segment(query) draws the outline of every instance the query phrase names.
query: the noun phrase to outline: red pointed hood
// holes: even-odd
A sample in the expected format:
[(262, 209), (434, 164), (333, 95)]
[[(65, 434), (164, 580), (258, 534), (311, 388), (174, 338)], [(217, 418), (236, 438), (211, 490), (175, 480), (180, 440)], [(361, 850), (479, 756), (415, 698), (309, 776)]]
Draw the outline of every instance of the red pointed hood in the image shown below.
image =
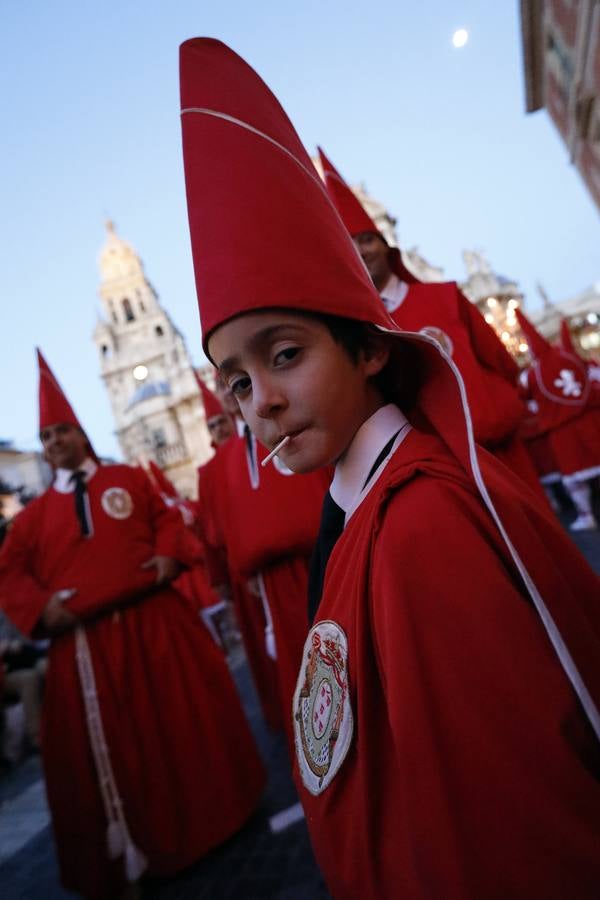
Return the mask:
[(213, 329), (235, 315), (259, 308), (287, 307), (308, 310), (320, 306), (322, 312), (376, 322), (391, 328), (391, 321), (339, 217), (333, 213), (327, 190), (282, 107), (258, 75), (233, 51), (214, 39), (193, 39), (181, 45), (180, 64), (183, 148), (189, 221), (204, 348)]
[(70, 404), (39, 348), (36, 348), (39, 372), (39, 432), (49, 426), (59, 424), (70, 424), (82, 430), (81, 425)]
[(207, 422), (213, 417), (221, 415), (225, 412), (217, 396), (208, 388), (203, 379), (199, 376), (197, 372), (194, 372), (197, 383), (201, 394)]
[[(385, 243), (385, 239), (354, 193), (336, 169), (320, 147), (317, 147), (326, 187), (331, 199), (352, 238), (363, 232), (372, 232), (378, 234)], [(398, 247), (390, 247), (388, 257), (389, 263), (392, 270), (399, 278), (407, 283), (420, 283), (418, 279), (409, 271), (402, 260), (401, 253)]]
[(527, 340), (531, 354), (536, 359), (540, 359), (547, 353), (552, 351), (552, 346), (535, 327), (518, 307), (516, 313), (517, 319), (520, 327)]

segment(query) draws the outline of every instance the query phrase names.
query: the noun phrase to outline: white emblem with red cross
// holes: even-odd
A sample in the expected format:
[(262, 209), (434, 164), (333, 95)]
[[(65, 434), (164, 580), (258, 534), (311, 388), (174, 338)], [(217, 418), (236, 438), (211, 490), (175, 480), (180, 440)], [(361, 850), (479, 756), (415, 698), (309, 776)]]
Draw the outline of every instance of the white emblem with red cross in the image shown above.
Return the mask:
[(293, 716), (296, 752), (304, 785), (314, 795), (321, 793), (331, 782), (345, 758), (351, 743), (353, 731), (353, 717), (349, 696), (348, 669), (348, 642), (343, 630), (337, 623), (326, 620), (316, 624), (309, 633), (304, 649), (303, 658), (293, 702)]

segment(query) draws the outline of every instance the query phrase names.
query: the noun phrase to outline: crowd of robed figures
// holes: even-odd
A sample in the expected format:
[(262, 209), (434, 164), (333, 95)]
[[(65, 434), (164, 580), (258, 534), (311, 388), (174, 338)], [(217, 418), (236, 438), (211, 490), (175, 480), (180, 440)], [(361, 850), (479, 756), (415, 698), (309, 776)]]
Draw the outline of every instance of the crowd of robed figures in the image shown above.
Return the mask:
[[(256, 809), (266, 777), (222, 652), (223, 622), (234, 611), (267, 726), (283, 730), (318, 863), (335, 898), (548, 898), (597, 896), (600, 756), (598, 581), (561, 528), (541, 486), (560, 477), (577, 508), (576, 529), (595, 529), (589, 484), (600, 471), (600, 404), (595, 369), (568, 346), (554, 347), (519, 313), (531, 352), (531, 367), (521, 373), (497, 336), (454, 283), (419, 283), (324, 155), (322, 182), (281, 106), (252, 68), (218, 41), (197, 39), (182, 45), (181, 56), (183, 142), (190, 227), (205, 352), (217, 368), (215, 394), (198, 381), (216, 454), (199, 472), (198, 503), (183, 500), (157, 467), (101, 466), (64, 393), (40, 353), (40, 438), (54, 473), (53, 485), (14, 520), (0, 557), (2, 607), (24, 634), (50, 637), (41, 752), (64, 886), (95, 899), (129, 894), (143, 875), (167, 875), (185, 867), (233, 834)], [(274, 264), (265, 268), (260, 247), (269, 243)], [(285, 437), (287, 443), (266, 466), (265, 457)]]

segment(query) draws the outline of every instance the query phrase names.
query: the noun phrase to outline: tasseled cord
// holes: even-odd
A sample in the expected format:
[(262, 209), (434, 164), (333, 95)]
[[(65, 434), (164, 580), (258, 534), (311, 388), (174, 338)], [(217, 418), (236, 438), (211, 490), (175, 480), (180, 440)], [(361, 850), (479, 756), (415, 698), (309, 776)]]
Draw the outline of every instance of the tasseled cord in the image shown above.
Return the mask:
[(112, 860), (124, 856), (124, 868), (127, 881), (131, 883), (138, 880), (147, 867), (147, 861), (144, 855), (133, 842), (123, 811), (123, 806), (117, 787), (103, 728), (90, 650), (85, 631), (82, 627), (78, 627), (75, 633), (77, 665), (85, 710), (89, 737), (107, 820), (107, 843), (108, 855)]

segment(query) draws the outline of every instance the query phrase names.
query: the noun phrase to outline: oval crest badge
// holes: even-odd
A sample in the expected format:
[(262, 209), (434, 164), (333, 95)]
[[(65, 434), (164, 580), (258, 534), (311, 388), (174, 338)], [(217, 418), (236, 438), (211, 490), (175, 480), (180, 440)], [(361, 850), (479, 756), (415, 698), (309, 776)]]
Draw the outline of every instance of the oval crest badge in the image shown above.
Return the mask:
[(101, 505), (106, 514), (112, 518), (120, 520), (128, 518), (131, 514), (133, 510), (133, 502), (131, 496), (128, 491), (120, 487), (113, 487), (104, 491), (101, 498)]
[(310, 631), (304, 647), (302, 663), (293, 700), (293, 718), (296, 752), (300, 771), (304, 785), (311, 794), (318, 795), (326, 789), (336, 775), (348, 752), (353, 734), (353, 716), (349, 698), (348, 671), (348, 641), (343, 629), (333, 621), (326, 620), (317, 623)]

